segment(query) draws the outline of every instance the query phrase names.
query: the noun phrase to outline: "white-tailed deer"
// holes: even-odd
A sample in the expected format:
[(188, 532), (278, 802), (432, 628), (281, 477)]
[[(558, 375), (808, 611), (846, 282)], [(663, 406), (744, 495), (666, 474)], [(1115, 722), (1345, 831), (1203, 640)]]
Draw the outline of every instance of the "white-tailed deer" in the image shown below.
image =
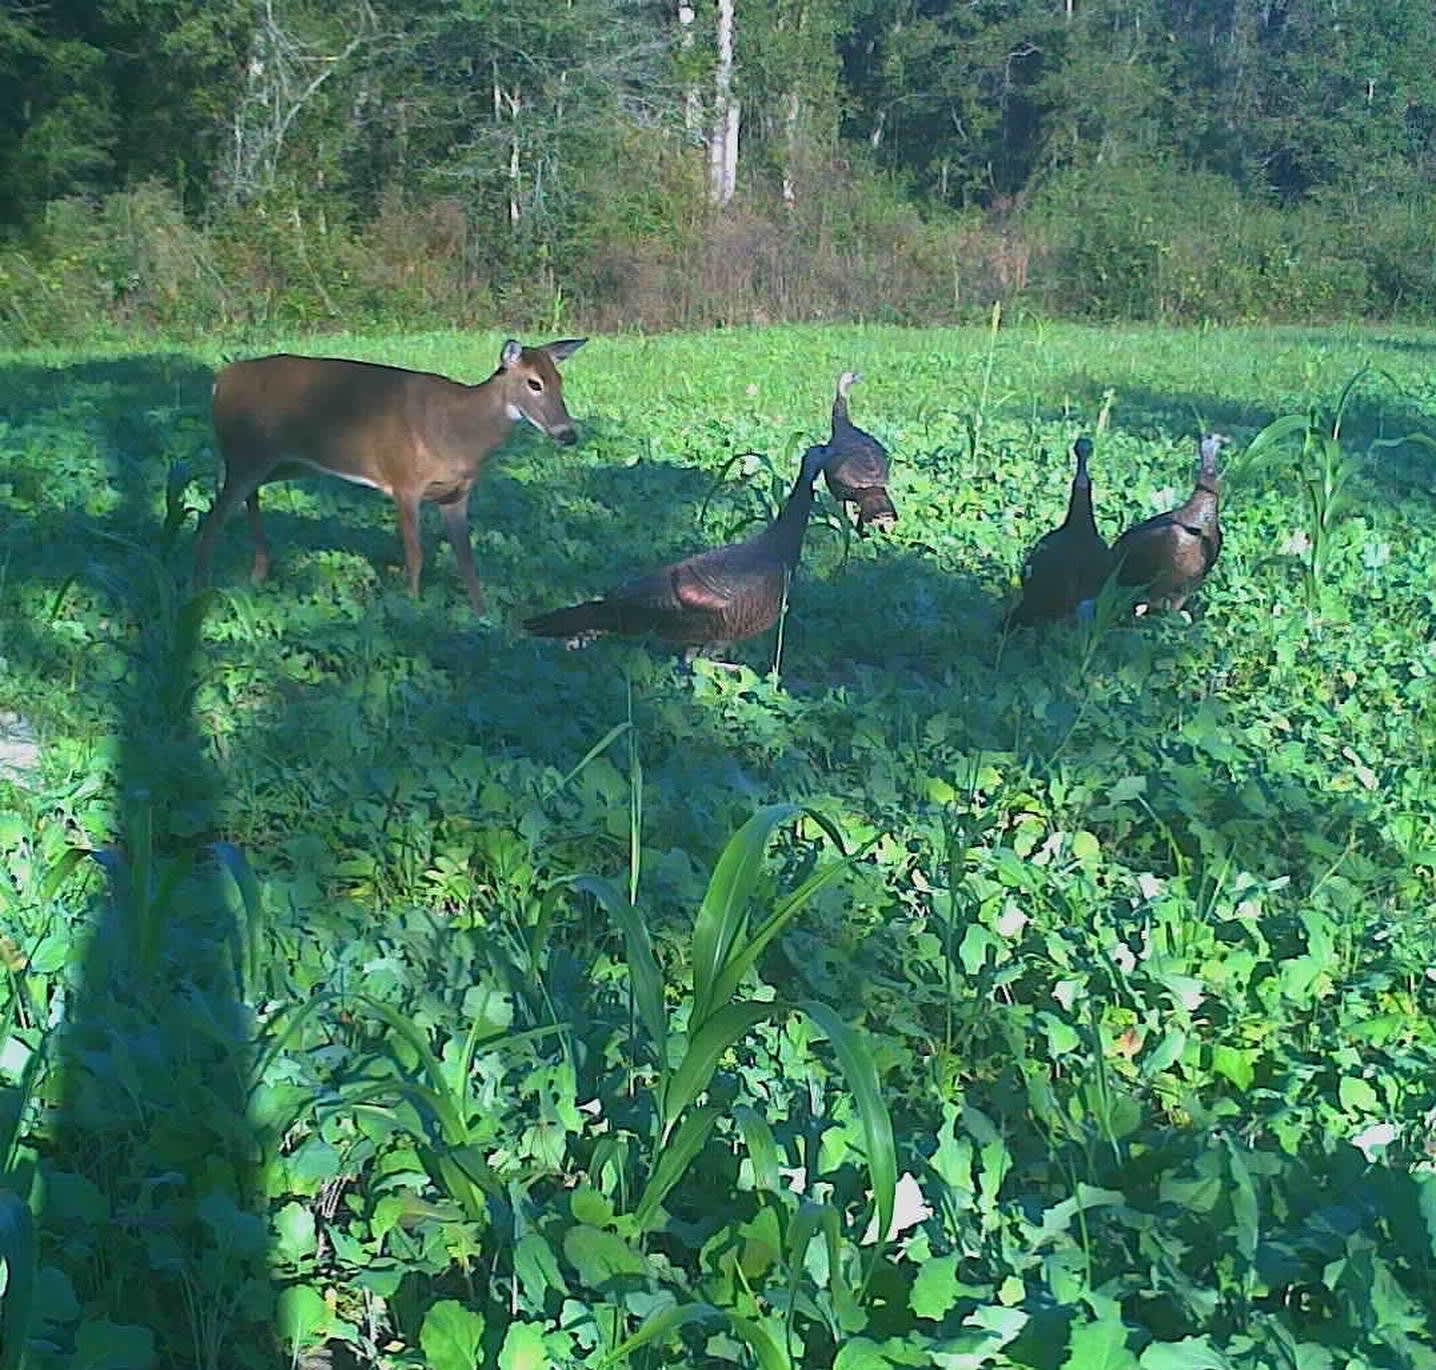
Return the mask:
[(522, 418), (564, 446), (576, 442), (575, 426), (564, 404), (557, 363), (574, 353), (587, 339), (568, 339), (528, 348), (513, 340), (504, 343), (497, 371), (473, 387), (437, 375), (364, 362), (280, 354), (234, 363), (219, 371), (213, 389), (213, 421), (225, 468), (224, 484), (196, 536), (194, 559), (194, 585), (205, 584), (216, 538), (228, 515), (245, 502), (255, 547), (252, 577), (258, 583), (269, 573), (270, 553), (260, 517), (259, 487), (269, 481), (292, 478), (315, 470), (384, 491), (396, 504), (410, 590), (417, 595), (422, 564), (418, 509), (424, 500), (437, 503), (474, 611), (483, 613), (483, 595), (474, 566), (468, 526), (468, 496), (486, 460)]

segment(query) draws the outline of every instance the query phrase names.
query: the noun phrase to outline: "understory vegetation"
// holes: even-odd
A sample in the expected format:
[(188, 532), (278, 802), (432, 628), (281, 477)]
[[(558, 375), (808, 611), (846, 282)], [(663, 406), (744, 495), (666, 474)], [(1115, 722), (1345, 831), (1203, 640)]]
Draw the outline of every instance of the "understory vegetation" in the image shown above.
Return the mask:
[[(1415, 331), (1019, 326), (982, 329), (791, 327), (592, 340), (564, 369), (577, 448), (518, 433), (475, 490), (472, 525), (490, 614), (474, 618), (432, 516), (421, 597), (406, 594), (391, 503), (338, 480), (275, 486), (265, 499), (275, 570), (254, 590), (243, 518), (225, 530), (210, 592), (184, 596), (196, 511), (209, 507), (217, 471), (207, 415), (215, 346), (15, 352), (0, 358), (0, 1073), (3, 1096), (0, 1365), (55, 1366), (668, 1366), (1423, 1370), (1436, 1364), (1436, 651), (1435, 334)], [(517, 621), (763, 519), (827, 424), (834, 378), (859, 368), (852, 415), (892, 450), (897, 530), (849, 541), (823, 495), (781, 631), (740, 646), (737, 672), (623, 641), (572, 651), (519, 633)], [(1121, 619), (1001, 636), (1023, 552), (1064, 510), (1073, 437), (1092, 433), (1096, 518), (1107, 537), (1190, 491), (1197, 431), (1230, 434), (1222, 558), (1187, 618)], [(267, 338), (266, 348), (357, 356), (478, 380), (495, 366), (501, 334)]]
[(1061, 175), (1034, 196), (1023, 214), (935, 211), (907, 201), (878, 175), (837, 173), (794, 207), (757, 192), (717, 214), (685, 207), (686, 196), (701, 196), (694, 163), (677, 160), (628, 172), (659, 179), (642, 193), (621, 183), (609, 190), (635, 216), (663, 221), (653, 232), (614, 221), (597, 237), (584, 230), (557, 241), (498, 229), (459, 199), (410, 204), (397, 195), (372, 219), (295, 205), (218, 214), (206, 227), (188, 221), (173, 193), (154, 183), (94, 200), (73, 199), (51, 205), (24, 245), (0, 246), (0, 336), (15, 345), (224, 336), (259, 340), (280, 328), (339, 330), (507, 325), (561, 332), (693, 329), (795, 320), (924, 324), (978, 320), (999, 302), (1012, 317), (1220, 323), (1429, 318), (1436, 302), (1436, 196), (1282, 207), (1267, 197), (1244, 194), (1220, 177), (1146, 164)]

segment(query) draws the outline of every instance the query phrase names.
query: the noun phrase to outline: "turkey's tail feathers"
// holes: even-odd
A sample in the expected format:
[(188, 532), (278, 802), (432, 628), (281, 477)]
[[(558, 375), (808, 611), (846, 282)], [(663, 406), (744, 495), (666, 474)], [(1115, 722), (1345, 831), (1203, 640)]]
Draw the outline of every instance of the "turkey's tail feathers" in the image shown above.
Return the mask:
[(540, 636), (585, 641), (616, 630), (618, 626), (614, 606), (603, 600), (595, 600), (533, 616), (525, 620), (522, 626), (529, 633)]
[(897, 522), (897, 511), (884, 487), (872, 487), (858, 492), (857, 504), (859, 529), (871, 527), (883, 532), (890, 532)]

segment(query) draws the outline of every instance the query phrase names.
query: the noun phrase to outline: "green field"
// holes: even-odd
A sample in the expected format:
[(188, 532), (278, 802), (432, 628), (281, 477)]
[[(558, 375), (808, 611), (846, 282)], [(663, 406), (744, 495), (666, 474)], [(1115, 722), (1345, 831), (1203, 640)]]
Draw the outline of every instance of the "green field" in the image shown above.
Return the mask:
[[(256, 591), (242, 516), (222, 536), (209, 597), (183, 598), (192, 533), (216, 481), (207, 400), (219, 349), (11, 355), (0, 361), (0, 941), (4, 956), (3, 1370), (28, 1327), (29, 1366), (597, 1366), (623, 1344), (634, 1366), (1289, 1368), (1436, 1367), (1436, 448), (1436, 333), (1339, 330), (1105, 330), (1027, 325), (988, 331), (796, 327), (645, 339), (596, 337), (563, 368), (577, 449), (518, 432), (475, 490), (471, 524), (489, 615), (474, 619), (430, 508), (422, 596), (408, 597), (390, 501), (332, 480), (266, 491), (275, 571)], [(896, 533), (846, 545), (823, 493), (783, 630), (738, 646), (738, 673), (627, 641), (570, 651), (518, 632), (518, 620), (750, 527), (791, 484), (803, 446), (826, 436), (833, 378), (860, 368), (851, 412), (893, 452)], [(1025, 548), (1063, 516), (1074, 436), (1093, 432), (1096, 517), (1106, 537), (1189, 493), (1200, 429), (1232, 435), (1222, 555), (1192, 614), (1001, 636)], [(475, 380), (492, 370), (502, 336), (272, 339), (264, 347), (375, 359)], [(1273, 418), (1312, 410), (1328, 434), (1342, 386), (1363, 367), (1334, 445), (1245, 447)], [(872, 1239), (899, 1177), (895, 1238)]]

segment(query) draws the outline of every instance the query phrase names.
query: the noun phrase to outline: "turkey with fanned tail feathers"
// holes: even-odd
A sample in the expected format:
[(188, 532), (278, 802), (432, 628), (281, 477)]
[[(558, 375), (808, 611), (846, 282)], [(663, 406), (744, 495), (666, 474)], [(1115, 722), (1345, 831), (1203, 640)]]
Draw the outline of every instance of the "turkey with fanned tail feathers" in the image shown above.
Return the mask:
[(838, 379), (832, 410), (831, 434), (827, 447), (830, 457), (824, 473), (829, 491), (840, 504), (856, 506), (858, 536), (865, 536), (869, 525), (885, 532), (893, 528), (898, 516), (886, 489), (891, 476), (887, 451), (877, 438), (853, 424), (848, 416), (847, 397), (852, 384), (861, 379), (860, 373), (845, 371)]
[(1217, 561), (1223, 543), (1219, 517), (1220, 481), (1216, 465), (1218, 453), (1231, 440), (1217, 433), (1207, 433), (1199, 441), (1200, 466), (1195, 488), (1190, 498), (1179, 507), (1136, 524), (1122, 533), (1112, 548), (1119, 585), (1142, 589), (1137, 602), (1140, 613), (1149, 608), (1177, 611), (1201, 585)]
[(595, 600), (532, 617), (522, 624), (530, 634), (567, 639), (570, 646), (579, 646), (606, 634), (629, 636), (652, 634), (668, 642), (689, 648), (689, 656), (761, 633), (775, 624), (781, 612), (788, 583), (797, 568), (813, 501), (814, 486), (830, 454), (820, 445), (805, 451), (799, 477), (780, 513), (762, 532), (743, 542), (709, 549), (623, 583)]
[(1039, 539), (1027, 556), (1022, 569), (1022, 599), (1007, 618), (1008, 628), (1055, 621), (1089, 611), (1110, 571), (1113, 557), (1098, 531), (1093, 514), (1091, 482), (1087, 464), (1093, 449), (1090, 437), (1079, 437), (1072, 447), (1077, 466), (1071, 485), (1065, 522)]

